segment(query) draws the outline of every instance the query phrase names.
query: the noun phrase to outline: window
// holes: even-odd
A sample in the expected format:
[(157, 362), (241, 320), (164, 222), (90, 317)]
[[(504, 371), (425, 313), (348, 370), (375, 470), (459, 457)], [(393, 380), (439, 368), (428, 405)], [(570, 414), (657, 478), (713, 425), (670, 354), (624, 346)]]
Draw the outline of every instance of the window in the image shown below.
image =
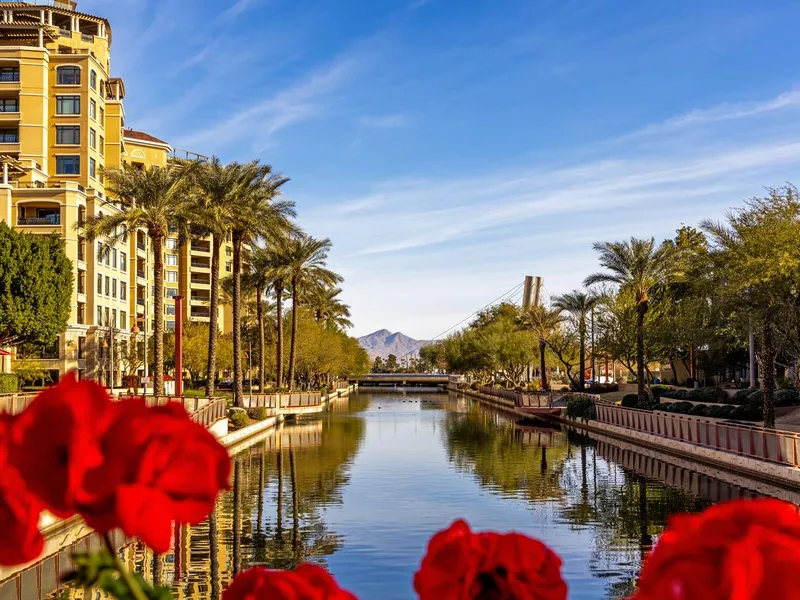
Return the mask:
[(111, 254), (110, 249), (108, 246), (106, 246), (104, 255), (105, 261), (105, 265), (108, 266), (110, 265), (110, 258)]
[(167, 316), (174, 316), (175, 314), (175, 305), (173, 304), (167, 304), (166, 307), (166, 311), (165, 311)]
[(232, 263), (231, 261), (227, 261), (226, 264), (226, 272), (232, 272)]
[(166, 262), (167, 266), (177, 266), (178, 264), (178, 256), (174, 254), (167, 254), (166, 257)]
[(99, 151), (101, 154), (104, 153), (105, 145), (105, 141), (103, 136), (100, 136), (100, 140)]
[(104, 292), (106, 296), (110, 296), (110, 278), (109, 276), (105, 276), (105, 286), (104, 288), (105, 292)]
[(178, 272), (176, 271), (169, 270), (167, 271), (166, 272), (166, 280), (167, 282), (171, 282), (173, 283), (178, 281)]
[(102, 292), (103, 278), (102, 274), (98, 274), (97, 277), (97, 287), (96, 294), (101, 294)]
[(96, 90), (97, 88), (97, 75), (96, 71), (92, 70), (91, 69), (90, 76), (90, 85), (91, 89)]
[(96, 176), (96, 161), (94, 158), (90, 158), (89, 161), (89, 173), (90, 177), (95, 178)]
[(227, 257), (231, 257), (232, 255), (232, 249), (230, 246), (226, 246), (225, 251), (226, 249), (226, 255)]
[(102, 242), (98, 241), (97, 244), (97, 260), (98, 264), (102, 264), (103, 246)]
[(96, 120), (97, 104), (95, 100), (90, 100), (89, 109), (89, 115), (91, 119)]
[(85, 359), (86, 338), (85, 336), (80, 336), (78, 339), (78, 359)]
[(56, 144), (61, 145), (80, 145), (80, 126), (56, 126)]
[(19, 112), (19, 101), (15, 98), (10, 99), (0, 99), (0, 112)]
[(120, 268), (123, 272), (127, 270), (127, 256), (125, 252), (120, 252)]
[[(77, 324), (85, 324), (85, 310), (86, 306), (85, 303), (79, 302), (77, 305)], [(79, 351), (80, 354), (80, 348)]]
[(56, 96), (56, 113), (59, 115), (80, 115), (80, 96), (74, 95), (76, 96)]
[(110, 310), (107, 306), (104, 309), (104, 317), (105, 319), (104, 324), (108, 325), (112, 324), (110, 322)]
[(91, 149), (96, 149), (96, 131), (92, 128), (90, 128), (89, 141), (89, 145)]
[(175, 329), (175, 324), (174, 320), (172, 321), (166, 321), (165, 324), (165, 331), (174, 331)]
[(167, 238), (166, 243), (166, 248), (172, 250), (174, 250), (178, 248), (178, 240), (174, 238)]
[(73, 156), (56, 156), (56, 175), (80, 175), (80, 156), (75, 155)]
[(78, 270), (77, 285), (77, 292), (80, 294), (86, 294), (86, 289), (85, 287), (86, 283), (86, 272), (83, 270)]
[(126, 282), (120, 280), (119, 285), (119, 296), (121, 300), (127, 300), (127, 286)]
[(101, 306), (97, 306), (97, 315), (96, 319), (97, 319), (96, 325), (101, 326), (102, 326), (103, 322), (103, 310)]
[(120, 311), (120, 325), (119, 325), (121, 329), (126, 330), (127, 328), (127, 315), (125, 311)]
[(116, 309), (112, 309), (111, 314), (111, 319), (109, 323), (110, 327), (116, 327), (117, 319), (117, 311)]
[[(80, 236), (78, 239), (78, 260), (85, 262), (86, 244), (86, 240)], [(79, 224), (83, 225), (82, 223), (79, 219)]]
[(19, 133), (18, 129), (0, 129), (0, 143), (19, 143)]
[(100, 121), (103, 126), (104, 126), (105, 112), (105, 111), (104, 107), (101, 107), (100, 110)]
[(112, 259), (112, 266), (113, 268), (117, 268), (117, 249), (112, 249), (111, 253)]
[(117, 298), (117, 280), (112, 278), (111, 293), (112, 298)]
[(57, 85), (80, 85), (81, 73), (80, 67), (68, 66), (57, 67)]
[(174, 288), (166, 288), (166, 297), (170, 299), (171, 299), (177, 296), (178, 289)]
[(128, 239), (127, 229), (125, 225), (121, 225), (121, 238), (123, 243), (127, 243)]
[(0, 82), (19, 82), (20, 78), (19, 75), (19, 67), (0, 67)]

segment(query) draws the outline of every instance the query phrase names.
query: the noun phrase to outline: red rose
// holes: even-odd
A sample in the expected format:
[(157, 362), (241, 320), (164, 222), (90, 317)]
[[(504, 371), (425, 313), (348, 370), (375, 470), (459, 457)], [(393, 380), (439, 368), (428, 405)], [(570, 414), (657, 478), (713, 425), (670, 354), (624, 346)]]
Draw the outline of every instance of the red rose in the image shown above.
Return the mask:
[(464, 521), (460, 520), (433, 536), (419, 570), (414, 576), (414, 587), (421, 600), (565, 600), (567, 596), (567, 587), (560, 573), (561, 560), (552, 550), (539, 541), (518, 533), (500, 534), (491, 532), (474, 534)]
[(635, 600), (692, 600), (699, 597), (705, 600), (775, 600), (794, 597), (800, 589), (800, 515), (795, 505), (773, 499), (735, 501), (714, 505), (700, 514), (674, 516), (643, 567)]
[(7, 463), (7, 453), (6, 448), (8, 431), (12, 418), (0, 413), (0, 565), (11, 566), (23, 564), (38, 558), (42, 551), (44, 542), (38, 528), (41, 506), (26, 490), (23, 482), (16, 470)]
[(86, 496), (78, 510), (89, 525), (102, 533), (120, 527), (128, 536), (137, 536), (155, 552), (166, 552), (169, 548), (173, 522), (196, 524), (212, 512), (219, 490), (227, 488), (231, 462), (226, 450), (204, 427), (193, 422), (182, 406), (176, 403), (158, 407), (147, 407), (142, 398), (115, 402), (112, 419), (103, 440), (102, 449), (105, 459), (102, 464), (88, 473), (84, 485)]
[(259, 568), (252, 568), (237, 575), (231, 584), (223, 593), (223, 600), (356, 600), (356, 596), (340, 588), (334, 579), (324, 568), (311, 564), (302, 564), (294, 571), (282, 571)]
[(68, 374), (58, 385), (42, 392), (33, 401), (30, 406), (14, 419), (10, 430), (9, 449), (9, 461), (24, 478), (27, 489), (43, 502), (46, 508), (59, 517), (68, 517), (75, 513), (77, 500), (81, 496), (83, 479), (88, 470), (98, 466), (103, 460), (100, 444), (112, 403), (104, 389), (92, 381), (77, 381), (75, 374)]

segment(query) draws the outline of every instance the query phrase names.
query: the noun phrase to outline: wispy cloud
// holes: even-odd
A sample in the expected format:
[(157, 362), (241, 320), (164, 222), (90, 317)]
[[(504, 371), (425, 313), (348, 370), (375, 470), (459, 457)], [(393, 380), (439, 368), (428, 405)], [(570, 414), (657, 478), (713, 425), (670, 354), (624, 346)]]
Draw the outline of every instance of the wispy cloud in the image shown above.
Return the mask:
[(408, 115), (401, 113), (395, 113), (393, 114), (371, 116), (367, 116), (363, 117), (358, 120), (359, 125), (364, 127), (383, 128), (395, 128), (404, 127), (410, 124), (412, 120)]
[(237, 0), (235, 3), (221, 13), (221, 20), (230, 20), (234, 19), (243, 13), (259, 4), (261, 4), (267, 0)]
[(229, 117), (206, 129), (190, 133), (181, 138), (180, 143), (187, 147), (204, 147), (219, 148), (231, 143), (248, 140), (259, 147), (255, 150), (262, 150), (269, 147), (275, 134), (289, 126), (313, 117), (323, 110), (328, 95), (342, 87), (357, 71), (362, 62), (358, 53), (350, 53), (341, 56), (329, 64), (316, 70), (304, 78), (297, 81), (268, 98), (241, 108)]

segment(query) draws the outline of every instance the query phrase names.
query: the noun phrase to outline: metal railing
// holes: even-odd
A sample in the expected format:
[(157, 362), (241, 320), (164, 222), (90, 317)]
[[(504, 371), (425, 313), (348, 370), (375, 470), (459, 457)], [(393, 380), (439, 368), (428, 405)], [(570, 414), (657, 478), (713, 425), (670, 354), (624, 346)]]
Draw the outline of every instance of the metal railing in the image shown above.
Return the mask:
[(145, 244), (146, 243), (137, 241), (136, 245), (139, 250), (145, 250)]
[(738, 455), (796, 467), (800, 467), (800, 435), (789, 432), (727, 423), (684, 415), (671, 414), (660, 411), (650, 411), (628, 408), (602, 403), (596, 403), (597, 421), (616, 426), (712, 449), (733, 453)]
[(60, 215), (53, 215), (46, 217), (17, 217), (17, 225), (28, 226), (59, 226), (61, 223)]
[(137, 277), (144, 279), (145, 277), (145, 271), (140, 269), (137, 269), (136, 271)]
[(552, 408), (552, 395), (547, 392), (519, 392), (512, 390), (506, 390), (499, 388), (488, 386), (478, 386), (477, 391), (482, 394), (488, 395), (508, 402), (519, 408)]

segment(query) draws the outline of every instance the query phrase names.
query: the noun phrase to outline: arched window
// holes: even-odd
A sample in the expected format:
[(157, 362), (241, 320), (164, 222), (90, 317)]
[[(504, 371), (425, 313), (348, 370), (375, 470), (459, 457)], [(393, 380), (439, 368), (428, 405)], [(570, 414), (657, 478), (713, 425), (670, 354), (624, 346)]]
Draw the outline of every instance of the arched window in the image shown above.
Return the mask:
[(86, 217), (86, 208), (83, 206), (79, 206), (78, 209), (78, 225), (82, 227), (83, 226), (85, 225)]
[(57, 68), (57, 84), (62, 85), (80, 85), (81, 81), (80, 71), (81, 71), (79, 67), (71, 66), (63, 66)]
[(92, 70), (91, 69), (90, 76), (90, 87), (94, 90), (98, 89), (97, 88), (97, 75), (96, 71)]

